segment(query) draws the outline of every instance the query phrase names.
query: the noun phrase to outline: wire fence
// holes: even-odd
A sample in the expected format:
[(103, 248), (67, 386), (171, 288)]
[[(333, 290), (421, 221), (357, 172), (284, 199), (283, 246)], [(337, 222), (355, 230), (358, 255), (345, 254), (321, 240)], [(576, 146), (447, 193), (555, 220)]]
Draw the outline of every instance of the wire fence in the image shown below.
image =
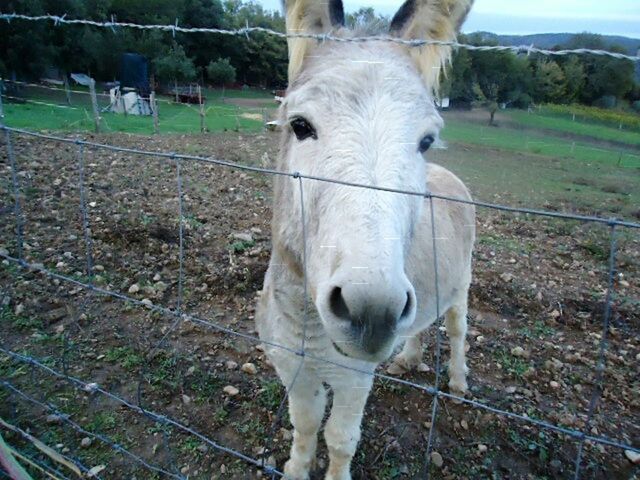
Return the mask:
[[(602, 224), (609, 228), (610, 237), (607, 293), (598, 358), (595, 386), (589, 405), (586, 429), (576, 430), (491, 406), (487, 404), (441, 391), (439, 387), (440, 355), (440, 329), (436, 327), (436, 383), (431, 387), (381, 373), (373, 373), (375, 377), (417, 389), (433, 397), (431, 426), (426, 451), (426, 463), (430, 462), (438, 399), (448, 399), (559, 433), (577, 440), (580, 446), (575, 462), (575, 478), (580, 478), (584, 442), (591, 442), (640, 453), (640, 449), (623, 441), (592, 434), (590, 427), (603, 386), (603, 376), (610, 320), (614, 278), (616, 274), (616, 235), (619, 228), (640, 229), (640, 224), (621, 220), (505, 206), (481, 202), (474, 202), (422, 192), (405, 191), (317, 177), (295, 172), (286, 172), (238, 164), (216, 159), (169, 152), (157, 152), (126, 148), (16, 129), (3, 126), (8, 158), (11, 167), (16, 237), (14, 254), (1, 252), (0, 257), (18, 266), (26, 272), (38, 273), (83, 289), (89, 292), (140, 307), (176, 320), (153, 349), (159, 348), (164, 341), (181, 323), (190, 322), (238, 338), (258, 344), (263, 343), (299, 355), (301, 367), (305, 359), (327, 362), (305, 351), (304, 345), (297, 349), (275, 343), (261, 341), (258, 337), (237, 331), (216, 322), (185, 312), (183, 304), (184, 260), (184, 214), (182, 208), (183, 189), (180, 166), (184, 162), (198, 162), (262, 174), (287, 176), (298, 182), (301, 192), (307, 182), (323, 182), (423, 197), (428, 201), (433, 215), (434, 199), (450, 202), (470, 203), (478, 207), (523, 214)], [(91, 221), (86, 201), (84, 170), (86, 148), (140, 155), (156, 159), (168, 159), (175, 163), (176, 175), (176, 193), (179, 203), (179, 280), (177, 304), (175, 308), (168, 308), (152, 304), (121, 293), (100, 287), (94, 281), (93, 249), (90, 225)], [(25, 260), (23, 245), (24, 218), (18, 162), (13, 149), (13, 137), (17, 135), (74, 145), (77, 149), (78, 187), (80, 194), (81, 227), (84, 234), (86, 263), (85, 269), (89, 281), (81, 281), (68, 275), (61, 274)], [(214, 449), (234, 456), (262, 469), (268, 475), (274, 477), (284, 475), (275, 466), (266, 462), (275, 427), (271, 429), (271, 437), (266, 439), (263, 456), (252, 457), (214, 441), (202, 433), (171, 418), (153, 411), (145, 406), (141, 398), (134, 402), (121, 397), (102, 387), (99, 383), (80, 379), (46, 365), (43, 360), (0, 346), (0, 352), (17, 361), (38, 369), (51, 376), (65, 380), (80, 391), (89, 392), (93, 395), (103, 395), (123, 406), (161, 425), (174, 427), (195, 437)], [(178, 473), (170, 472), (139, 457), (107, 437), (91, 435), (152, 471), (174, 478), (184, 478)], [(62, 414), (57, 407), (47, 402), (36, 403), (40, 407), (59, 416), (73, 428), (84, 433), (88, 432)], [(34, 399), (10, 382), (2, 381), (4, 387), (25, 400), (34, 403)], [(279, 425), (285, 403), (284, 397), (273, 425)], [(350, 366), (328, 361), (336, 367), (360, 371)], [(303, 210), (301, 220), (305, 222)]]
[[(69, 89), (43, 84), (4, 79), (0, 79), (0, 102), (5, 99), (4, 112), (0, 108), (0, 117), (22, 121), (30, 121), (34, 117), (53, 129), (76, 130), (96, 130), (103, 133), (117, 131), (144, 133), (160, 133), (205, 132), (222, 130), (245, 131), (258, 131), (264, 129), (277, 105), (271, 96), (261, 94), (255, 99), (243, 100), (235, 97), (244, 95), (233, 90), (206, 89), (198, 85), (183, 88), (192, 103), (177, 100), (175, 91), (168, 91), (163, 97), (155, 92), (144, 95), (137, 95), (135, 101), (125, 99), (124, 92), (108, 93), (94, 92), (97, 109), (93, 108), (91, 92), (87, 89)], [(28, 112), (19, 107), (25, 103), (47, 108)]]
[(412, 47), (420, 47), (429, 45), (446, 46), (476, 51), (510, 51), (515, 53), (538, 54), (551, 56), (582, 55), (589, 55), (604, 56), (636, 62), (640, 61), (640, 57), (598, 49), (590, 49), (584, 48), (576, 49), (549, 50), (537, 48), (532, 45), (524, 46), (485, 45), (481, 46), (461, 43), (454, 41), (443, 41), (431, 39), (405, 39), (388, 36), (376, 36), (344, 37), (331, 34), (314, 34), (298, 32), (289, 32), (285, 33), (262, 27), (252, 27), (248, 25), (244, 28), (238, 29), (225, 29), (198, 27), (183, 27), (178, 25), (178, 20), (172, 25), (144, 25), (126, 22), (118, 22), (112, 17), (112, 21), (104, 22), (82, 19), (69, 19), (64, 16), (50, 15), (32, 16), (13, 13), (1, 13), (0, 19), (9, 22), (13, 20), (19, 20), (39, 22), (46, 21), (57, 25), (85, 25), (114, 30), (121, 28), (144, 30), (157, 30), (172, 33), (175, 37), (175, 33), (205, 33), (248, 37), (253, 33), (263, 33), (281, 38), (291, 38), (314, 39), (320, 41), (349, 42), (359, 43), (372, 41), (396, 43)]
[[(295, 354), (300, 362), (292, 384), (286, 386), (290, 391), (307, 359), (325, 363), (414, 389), (432, 397), (431, 414), (427, 445), (424, 454), (424, 475), (429, 476), (440, 399), (448, 399), (516, 421), (560, 434), (579, 442), (572, 473), (575, 479), (581, 478), (584, 460), (584, 446), (588, 442), (640, 454), (639, 448), (625, 441), (593, 433), (591, 426), (602, 394), (617, 265), (617, 238), (621, 229), (639, 231), (640, 223), (616, 219), (527, 208), (521, 208), (438, 195), (428, 191), (409, 191), (319, 177), (299, 172), (287, 172), (245, 165), (213, 158), (162, 151), (135, 149), (29, 131), (2, 125), (11, 178), (9, 184), (12, 190), (15, 227), (14, 247), (0, 252), (2, 260), (19, 268), (23, 275), (36, 274), (82, 289), (91, 294), (116, 300), (171, 319), (171, 325), (147, 352), (147, 356), (161, 347), (171, 333), (185, 323), (191, 323), (254, 344), (263, 344)], [(438, 252), (436, 243), (435, 200), (473, 205), (490, 210), (603, 225), (608, 228), (608, 256), (606, 293), (593, 390), (591, 394), (584, 428), (574, 429), (496, 407), (487, 403), (440, 391), (442, 345), (439, 319), (435, 326), (435, 381), (433, 385), (425, 385), (377, 372), (372, 373), (315, 356), (305, 349), (304, 338), (299, 348), (264, 341), (253, 335), (239, 331), (205, 317), (187, 312), (184, 305), (185, 258), (185, 222), (182, 168), (185, 163), (200, 163), (271, 176), (286, 176), (297, 182), (301, 196), (308, 182), (321, 182), (425, 198), (430, 209), (434, 258), (437, 314), (440, 318), (439, 281), (437, 267)], [(172, 162), (175, 169), (175, 193), (178, 204), (178, 284), (176, 304), (173, 308), (157, 305), (98, 285), (95, 280), (94, 249), (91, 227), (92, 221), (86, 195), (86, 149), (123, 153)], [(76, 146), (80, 218), (85, 250), (85, 280), (58, 272), (43, 265), (28, 261), (25, 252), (25, 199), (21, 183), (20, 166), (14, 147), (15, 137), (25, 137)], [(259, 455), (249, 455), (214, 440), (204, 433), (168, 415), (159, 413), (146, 404), (143, 389), (144, 367), (141, 372), (135, 400), (128, 399), (91, 378), (83, 379), (68, 373), (64, 353), (60, 363), (64, 368), (52, 368), (44, 358), (38, 358), (7, 347), (2, 341), (0, 352), (15, 361), (56, 380), (63, 381), (78, 391), (93, 397), (101, 396), (120, 407), (145, 418), (162, 428), (172, 428), (194, 437), (214, 450), (231, 456), (259, 469), (270, 478), (284, 477), (284, 473), (278, 469), (270, 457), (276, 428), (283, 422), (286, 393), (280, 401), (271, 426), (264, 439), (264, 447)], [(50, 21), (56, 24), (81, 24), (104, 28), (156, 29), (176, 33), (213, 33), (229, 35), (249, 35), (254, 32), (261, 32), (281, 37), (312, 38), (325, 41), (390, 41), (410, 46), (443, 45), (485, 51), (510, 51), (551, 55), (584, 54), (604, 55), (639, 62), (640, 57), (595, 50), (573, 50), (551, 51), (530, 47), (478, 46), (428, 40), (406, 40), (388, 37), (341, 38), (330, 35), (289, 34), (256, 27), (233, 30), (181, 27), (176, 25), (140, 25), (117, 22), (96, 22), (49, 15), (36, 17), (13, 14), (0, 14), (0, 20)], [(34, 397), (9, 380), (1, 380), (0, 384), (10, 394), (53, 415), (74, 430), (101, 442), (150, 471), (169, 478), (188, 478), (183, 472), (167, 469), (134, 453), (112, 438), (87, 430), (64, 413), (63, 409), (47, 400)], [(303, 231), (304, 329), (309, 315), (307, 288), (307, 243), (305, 210), (303, 205), (299, 213)], [(70, 456), (69, 461), (80, 471), (101, 479), (100, 470), (94, 471)], [(32, 441), (33, 435), (16, 427), (12, 431)], [(86, 307), (86, 300), (80, 304), (79, 312)]]

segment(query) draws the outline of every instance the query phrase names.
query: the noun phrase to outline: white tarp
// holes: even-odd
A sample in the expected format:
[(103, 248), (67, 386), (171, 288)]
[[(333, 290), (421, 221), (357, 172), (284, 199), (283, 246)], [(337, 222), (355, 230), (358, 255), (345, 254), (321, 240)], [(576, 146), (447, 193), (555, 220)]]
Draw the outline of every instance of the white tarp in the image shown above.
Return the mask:
[(89, 87), (91, 83), (92, 79), (88, 75), (84, 74), (72, 73), (71, 78), (77, 83), (81, 85)]
[(135, 92), (129, 92), (121, 94), (119, 86), (110, 90), (110, 110), (114, 113), (124, 113), (134, 115), (151, 115), (152, 113), (148, 100), (142, 98)]

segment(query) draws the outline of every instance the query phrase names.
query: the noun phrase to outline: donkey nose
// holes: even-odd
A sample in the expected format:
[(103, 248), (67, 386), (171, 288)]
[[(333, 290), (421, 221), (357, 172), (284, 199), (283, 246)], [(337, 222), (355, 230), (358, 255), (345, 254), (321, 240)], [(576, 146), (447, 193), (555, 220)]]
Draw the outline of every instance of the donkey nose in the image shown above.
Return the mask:
[(364, 282), (346, 281), (330, 290), (328, 304), (331, 314), (341, 321), (349, 322), (354, 337), (365, 351), (370, 354), (375, 354), (387, 345), (393, 338), (399, 328), (414, 318), (416, 306), (414, 289), (405, 277), (399, 282), (382, 281), (378, 282)]

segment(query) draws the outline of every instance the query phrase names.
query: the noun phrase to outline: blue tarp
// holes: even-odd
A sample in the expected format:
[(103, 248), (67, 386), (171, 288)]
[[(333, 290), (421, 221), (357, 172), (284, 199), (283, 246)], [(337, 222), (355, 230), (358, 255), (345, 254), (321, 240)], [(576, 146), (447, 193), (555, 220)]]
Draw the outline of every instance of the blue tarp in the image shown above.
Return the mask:
[(141, 96), (147, 96), (150, 91), (149, 83), (148, 64), (147, 59), (141, 55), (133, 53), (124, 53), (121, 58), (120, 83), (121, 88), (135, 88)]

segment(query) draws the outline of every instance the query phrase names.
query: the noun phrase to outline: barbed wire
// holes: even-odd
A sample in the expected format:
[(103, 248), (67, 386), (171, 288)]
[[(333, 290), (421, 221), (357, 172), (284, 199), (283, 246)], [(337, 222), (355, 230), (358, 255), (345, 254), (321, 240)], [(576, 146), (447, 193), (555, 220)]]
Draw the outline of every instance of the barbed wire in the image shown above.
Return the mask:
[[(471, 204), (503, 211), (609, 225), (610, 231), (610, 252), (605, 310), (594, 387), (587, 414), (586, 427), (590, 426), (601, 394), (607, 344), (607, 331), (610, 318), (616, 263), (615, 233), (617, 227), (640, 229), (640, 224), (612, 219), (502, 206), (435, 195), (429, 192), (413, 192), (348, 182), (239, 164), (217, 159), (167, 152), (155, 152), (122, 147), (44, 134), (2, 126), (5, 133), (7, 151), (13, 186), (17, 257), (0, 251), (0, 258), (27, 270), (80, 287), (86, 291), (122, 301), (175, 319), (169, 330), (156, 345), (158, 349), (166, 337), (184, 320), (234, 337), (284, 350), (300, 358), (300, 362), (287, 391), (292, 389), (306, 359), (310, 359), (362, 374), (408, 386), (433, 396), (431, 424), (424, 467), (428, 473), (436, 419), (438, 398), (449, 399), (574, 438), (581, 443), (575, 461), (575, 478), (579, 478), (584, 444), (587, 441), (640, 453), (640, 449), (625, 442), (593, 434), (588, 427), (580, 431), (492, 406), (483, 402), (444, 392), (439, 389), (440, 361), (440, 338), (436, 338), (436, 380), (434, 386), (425, 385), (380, 373), (367, 371), (316, 356), (305, 350), (304, 337), (300, 349), (264, 340), (188, 313), (184, 310), (182, 295), (184, 246), (182, 188), (180, 165), (182, 161), (204, 162), (230, 168), (266, 174), (287, 176), (297, 180), (302, 197), (303, 180), (330, 182), (348, 186), (424, 197), (430, 201), (433, 216), (433, 199)], [(84, 189), (84, 161), (85, 147), (173, 160), (176, 166), (176, 187), (179, 200), (178, 205), (180, 245), (180, 268), (178, 302), (176, 308), (172, 309), (138, 300), (127, 295), (96, 286), (93, 282), (92, 270), (92, 249), (89, 220)], [(23, 207), (20, 197), (19, 170), (11, 140), (11, 134), (21, 135), (78, 145), (78, 179), (79, 185), (81, 220), (86, 250), (86, 266), (89, 283), (49, 270), (44, 266), (27, 262), (23, 256)], [(137, 405), (100, 386), (97, 382), (82, 380), (54, 369), (35, 357), (0, 346), (0, 352), (18, 361), (37, 367), (51, 375), (68, 381), (77, 388), (90, 393), (97, 392), (161, 424), (175, 427), (198, 438), (217, 450), (237, 457), (274, 477), (284, 474), (265, 461), (277, 426), (283, 414), (286, 397), (280, 402), (261, 457), (254, 458), (214, 441), (193, 429), (167, 416), (155, 412), (143, 406), (139, 381)], [(307, 249), (304, 204), (302, 204), (304, 287), (305, 314), (303, 320), (305, 329), (307, 316), (306, 267)], [(434, 243), (434, 261), (437, 265), (437, 250)], [(435, 268), (435, 285), (438, 286), (438, 272)], [(168, 472), (172, 477), (181, 478), (179, 474)], [(7, 382), (0, 382), (2, 386), (11, 389)], [(436, 306), (439, 312), (439, 301), (436, 297)], [(437, 233), (432, 228), (434, 241)]]
[(580, 48), (576, 49), (551, 50), (538, 48), (532, 45), (509, 46), (505, 45), (474, 45), (462, 43), (455, 41), (446, 41), (430, 39), (405, 39), (383, 35), (351, 37), (346, 36), (342, 37), (331, 33), (321, 34), (290, 32), (286, 33), (263, 27), (246, 27), (238, 29), (224, 29), (205, 27), (180, 27), (177, 20), (174, 24), (138, 24), (129, 22), (107, 21), (99, 21), (84, 19), (70, 19), (65, 16), (49, 15), (32, 16), (14, 13), (1, 13), (0, 19), (8, 22), (16, 20), (52, 22), (55, 26), (62, 25), (86, 25), (101, 28), (110, 29), (115, 32), (117, 28), (122, 28), (144, 30), (158, 30), (172, 33), (175, 37), (175, 33), (205, 33), (247, 37), (253, 33), (262, 33), (282, 38), (314, 39), (320, 41), (329, 41), (346, 43), (379, 42), (387, 42), (399, 44), (411, 47), (421, 47), (430, 45), (439, 46), (445, 46), (483, 52), (491, 51), (504, 52), (509, 51), (514, 53), (539, 54), (549, 56), (586, 55), (605, 56), (635, 62), (640, 62), (640, 56), (631, 55), (599, 49)]

